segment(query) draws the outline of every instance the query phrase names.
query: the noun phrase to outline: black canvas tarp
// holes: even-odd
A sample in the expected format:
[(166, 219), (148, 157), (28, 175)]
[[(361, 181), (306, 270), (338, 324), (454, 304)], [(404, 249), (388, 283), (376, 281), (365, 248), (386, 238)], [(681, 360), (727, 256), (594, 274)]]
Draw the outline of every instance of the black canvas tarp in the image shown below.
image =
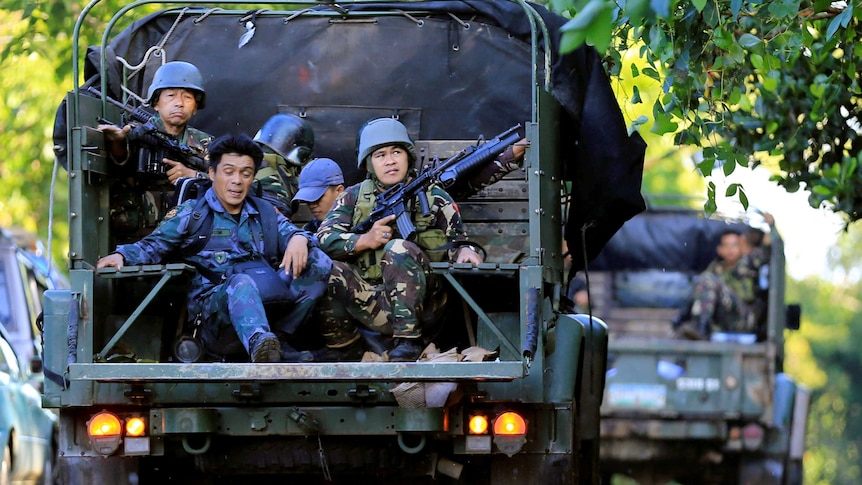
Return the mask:
[[(466, 139), (493, 135), (531, 118), (531, 89), (530, 26), (520, 6), (509, 1), (469, 0), (393, 4), (352, 4), (345, 7), (353, 10), (388, 11), (423, 9), (428, 15), (377, 17), (372, 21), (345, 22), (336, 17), (299, 16), (286, 21), (284, 16), (260, 15), (240, 21), (238, 16), (214, 14), (202, 19), (202, 9), (188, 9), (177, 22), (178, 14), (156, 14), (135, 23), (111, 41), (109, 73), (119, 70), (114, 55), (138, 65), (152, 46), (163, 45), (168, 60), (184, 60), (196, 64), (203, 73), (208, 104), (192, 121), (192, 125), (217, 136), (231, 131), (254, 134), (267, 118), (278, 111), (304, 115), (315, 130), (314, 156), (334, 158), (343, 168), (348, 183), (360, 179), (355, 157), (356, 131), (363, 122), (377, 116), (398, 116), (415, 139)], [(645, 145), (638, 134), (629, 135), (597, 52), (589, 46), (564, 56), (552, 52), (552, 93), (563, 107), (559, 148), (573, 192), (565, 232), (576, 270), (583, 266), (582, 253), (592, 259), (621, 224), (645, 208), (640, 192)], [(128, 84), (132, 90), (143, 95), (162, 60), (151, 55), (144, 68)], [(555, 45), (559, 45), (559, 29), (566, 20), (534, 4), (548, 26)], [(239, 40), (247, 31), (247, 20), (254, 21), (254, 36), (241, 48)], [(585, 249), (581, 242), (581, 228), (587, 226)], [(452, 20), (450, 12), (462, 19)]]
[(589, 271), (620, 270), (632, 271), (645, 270), (656, 270), (694, 274), (702, 272), (712, 260), (716, 259), (716, 249), (722, 233), (730, 229), (744, 234), (749, 228), (746, 224), (715, 219), (706, 219), (700, 212), (685, 210), (656, 210), (645, 212), (634, 217), (623, 226), (610, 240), (596, 259), (589, 264)]

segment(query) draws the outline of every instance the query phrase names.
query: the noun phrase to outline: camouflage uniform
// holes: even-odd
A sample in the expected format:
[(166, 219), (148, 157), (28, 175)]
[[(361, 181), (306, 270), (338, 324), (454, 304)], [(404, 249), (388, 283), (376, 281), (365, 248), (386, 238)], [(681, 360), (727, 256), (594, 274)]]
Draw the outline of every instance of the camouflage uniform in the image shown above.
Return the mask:
[(317, 233), (321, 225), (322, 221), (315, 218), (313, 218), (303, 226), (303, 230), (313, 233)]
[(263, 164), (256, 174), (252, 191), (271, 203), (284, 215), (289, 218), (295, 213), (299, 204), (291, 202), (298, 190), (298, 179), (300, 168), (289, 163), (278, 154), (266, 153)]
[[(296, 234), (309, 238), (308, 264), (302, 274), (295, 278), (278, 270), (280, 277), (290, 289), (294, 302), (289, 312), (270, 325), (255, 284), (248, 275), (233, 275), (224, 282), (212, 282), (199, 272), (193, 277), (188, 297), (188, 315), (201, 315), (204, 322), (201, 338), (206, 348), (213, 354), (224, 355), (241, 349), (227, 345), (238, 337), (241, 344), (248, 352), (250, 336), (261, 331), (273, 331), (281, 337), (293, 334), (308, 318), (317, 300), (325, 291), (332, 264), (330, 258), (320, 250), (315, 236), (297, 228), (284, 217), (278, 215), (278, 255), (283, 255), (290, 239)], [(204, 195), (214, 216), (212, 236), (205, 249), (194, 255), (176, 258), (177, 251), (195, 236), (187, 233), (196, 202), (191, 200), (179, 206), (167, 216), (161, 225), (152, 233), (136, 243), (118, 246), (116, 251), (121, 254), (129, 265), (154, 264), (179, 259), (221, 276), (236, 263), (260, 257), (264, 254), (262, 230), (258, 211), (249, 202), (244, 205), (238, 220), (226, 212), (211, 188)], [(235, 333), (227, 331), (232, 326)]]
[(743, 257), (731, 268), (724, 267), (721, 260), (713, 261), (703, 273), (699, 275), (695, 284), (691, 312), (694, 321), (709, 321), (711, 331), (752, 333), (756, 331), (757, 317), (755, 310), (755, 290), (760, 268), (768, 262), (770, 254), (769, 247), (759, 247)]
[(464, 200), (474, 195), (484, 188), (489, 186), (500, 180), (509, 173), (521, 167), (521, 160), (516, 160), (513, 152), (513, 148), (510, 146), (496, 159), (491, 162), (486, 164), (466, 181), (457, 181), (450, 187), (447, 190), (454, 200)]
[[(394, 224), (392, 240), (376, 250), (356, 254), (353, 249), (362, 234), (351, 232), (359, 199), (365, 182), (348, 187), (339, 197), (318, 231), (321, 247), (335, 260), (327, 294), (320, 302), (319, 309), (322, 319), (322, 331), (327, 347), (337, 348), (350, 344), (360, 337), (351, 316), (367, 328), (398, 338), (421, 338), (423, 323), (430, 323), (433, 317), (427, 313), (442, 310), (440, 281), (429, 270), (429, 262), (455, 258), (455, 249), (428, 251), (448, 242), (467, 241), (457, 207), (446, 191), (433, 185), (430, 191), (431, 218), (424, 223), (417, 221), (418, 215), (413, 213), (414, 222), (417, 226), (417, 243), (401, 239)], [(427, 232), (437, 231), (441, 236), (441, 243), (422, 248), (422, 241), (427, 241), (419, 230), (424, 225)]]
[[(207, 158), (207, 147), (214, 137), (204, 132), (188, 126), (187, 125), (182, 135), (177, 138), (177, 142), (182, 145), (188, 146), (195, 154), (205, 159)], [(160, 132), (167, 133), (165, 126), (161, 119), (157, 114), (151, 118), (151, 122)]]
[[(110, 219), (113, 236), (117, 242), (121, 242), (138, 239), (147, 232), (141, 232), (155, 227), (169, 208), (176, 204), (170, 194), (172, 188), (144, 192), (137, 183), (134, 177), (123, 177), (116, 181), (111, 190), (111, 196)], [(203, 159), (207, 159), (207, 148), (213, 137), (206, 133), (187, 126), (182, 135), (176, 138), (178, 143), (188, 146), (195, 154)], [(158, 115), (154, 115), (149, 122), (159, 131), (166, 133), (164, 124)], [(134, 164), (126, 164), (130, 170), (137, 168)], [(208, 177), (201, 172), (201, 178)], [(126, 160), (131, 155), (128, 151)], [(166, 178), (164, 184), (168, 184)]]

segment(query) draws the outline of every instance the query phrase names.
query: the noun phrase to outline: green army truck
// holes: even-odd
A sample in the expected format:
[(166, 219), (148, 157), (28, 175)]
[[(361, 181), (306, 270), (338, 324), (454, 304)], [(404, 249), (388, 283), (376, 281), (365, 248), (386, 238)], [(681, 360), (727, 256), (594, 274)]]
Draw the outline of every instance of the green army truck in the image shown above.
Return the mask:
[[(589, 267), (593, 311), (604, 316), (610, 331), (607, 381), (601, 411), (601, 467), (604, 475), (625, 474), (644, 484), (662, 484), (671, 481), (687, 484), (800, 484), (802, 479), (802, 459), (808, 410), (808, 391), (784, 372), (784, 330), (799, 328), (799, 306), (785, 304), (785, 261), (781, 236), (761, 223), (703, 217), (703, 213), (692, 209), (650, 209), (627, 222)], [(769, 263), (759, 269), (757, 302), (764, 308), (755, 333), (713, 332), (710, 341), (675, 339), (674, 325), (690, 297), (695, 277), (714, 259), (721, 234), (730, 228), (742, 234), (770, 233), (771, 247)]]
[[(644, 146), (637, 134), (629, 136), (596, 51), (587, 48), (559, 56), (561, 17), (524, 1), (330, 2), (257, 3), (253, 10), (225, 1), (217, 5), (192, 1), (137, 15), (144, 2), (132, 2), (113, 14), (97, 45), (83, 53), (77, 42), (99, 5), (97, 0), (85, 6), (73, 32), (75, 85), (62, 103), (55, 126), (57, 161), (68, 168), (70, 291), (46, 291), (44, 343), (46, 378), (43, 404), (60, 412), (59, 466), (64, 484), (246, 483), (335, 481), (353, 483), (364, 476), (385, 484), (433, 480), (444, 483), (598, 483), (598, 421), (606, 368), (607, 331), (600, 319), (563, 311), (563, 227), (573, 216), (584, 220), (603, 205), (603, 198), (592, 194), (593, 204), (573, 204), (580, 186), (608, 184), (574, 177), (577, 170), (601, 174), (612, 168), (629, 173), (630, 211), (638, 211)], [(349, 184), (360, 181), (355, 162), (356, 131), (368, 118), (397, 117), (408, 129), (427, 165), (519, 124), (530, 144), (523, 167), (459, 204), (470, 237), (487, 248), (488, 260), (477, 267), (445, 263), (432, 266), (448, 288), (447, 318), (433, 337), (440, 350), (477, 347), (491, 351), (490, 359), (469, 361), (307, 363), (181, 362), (174, 349), (188, 336), (185, 294), (191, 268), (181, 263), (95, 270), (97, 259), (151, 231), (168, 209), (173, 190), (155, 164), (115, 161), (109, 156), (98, 123), (125, 123), (123, 111), (107, 99), (107, 95), (135, 109), (159, 65), (174, 59), (193, 63), (203, 72), (207, 103), (190, 124), (209, 133), (254, 132), (274, 113), (292, 113), (309, 121), (315, 132), (314, 155), (339, 161)], [(620, 227), (625, 215), (601, 220), (599, 226)], [(607, 135), (600, 144), (587, 134), (600, 125)], [(400, 400), (391, 390), (408, 388), (412, 399)]]

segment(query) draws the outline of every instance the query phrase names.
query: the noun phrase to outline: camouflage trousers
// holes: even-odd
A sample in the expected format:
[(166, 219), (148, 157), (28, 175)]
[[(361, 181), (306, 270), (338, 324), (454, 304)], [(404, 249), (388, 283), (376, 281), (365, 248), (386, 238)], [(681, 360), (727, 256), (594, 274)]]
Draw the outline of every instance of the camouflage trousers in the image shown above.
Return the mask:
[(384, 253), (380, 262), (382, 278), (379, 282), (367, 281), (357, 265), (334, 260), (327, 293), (320, 301), (318, 311), (321, 318), (323, 338), (328, 347), (343, 347), (359, 338), (357, 323), (382, 334), (397, 337), (413, 338), (422, 336), (423, 307), (430, 294), (427, 289), (439, 286), (433, 282), (434, 275), (429, 274), (429, 258), (415, 243), (398, 239), (388, 242), (384, 247)]
[(694, 288), (692, 309), (691, 310), (692, 317), (695, 322), (704, 320), (709, 321), (712, 332), (740, 332), (749, 333), (754, 331), (755, 325), (755, 316), (749, 305), (742, 300), (719, 276), (711, 273), (704, 273), (699, 276)]
[(223, 356), (249, 351), (249, 339), (258, 332), (270, 331), (278, 335), (280, 339), (293, 334), (308, 320), (317, 302), (325, 292), (332, 267), (332, 260), (319, 248), (313, 248), (309, 250), (306, 268), (297, 278), (287, 274), (283, 269), (278, 270), (279, 277), (289, 289), (289, 305), (272, 309), (268, 315), (253, 279), (246, 274), (234, 274), (207, 296), (200, 306), (204, 324), (201, 330), (201, 340), (208, 352), (217, 356)]

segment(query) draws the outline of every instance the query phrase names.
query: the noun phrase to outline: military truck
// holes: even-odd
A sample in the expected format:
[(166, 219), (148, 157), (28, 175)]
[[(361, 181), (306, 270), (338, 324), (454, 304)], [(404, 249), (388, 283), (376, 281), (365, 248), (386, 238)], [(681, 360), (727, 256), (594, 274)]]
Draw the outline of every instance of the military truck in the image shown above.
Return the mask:
[[(682, 208), (655, 208), (633, 218), (618, 231), (589, 268), (592, 310), (604, 316), (610, 332), (607, 382), (601, 410), (601, 464), (603, 475), (625, 474), (644, 484), (675, 482), (705, 484), (801, 484), (802, 459), (810, 393), (784, 372), (784, 332), (799, 327), (799, 306), (785, 304), (785, 263), (782, 239), (776, 230), (770, 230), (756, 215), (746, 218), (706, 218), (701, 211)], [(761, 268), (757, 284), (765, 311), (754, 333), (714, 332), (710, 340), (675, 339), (674, 321), (683, 318), (696, 276), (716, 257), (716, 249), (722, 233), (730, 228), (742, 234), (768, 233), (772, 243), (769, 264)]]
[[(53, 377), (45, 385), (43, 404), (60, 412), (59, 468), (65, 483), (210, 483), (293, 478), (303, 483), (371, 477), (381, 483), (431, 480), (458, 483), (598, 483), (598, 421), (606, 368), (606, 327), (600, 319), (568, 313), (559, 305), (563, 280), (562, 227), (571, 217), (588, 218), (604, 199), (593, 195), (593, 204), (569, 204), (582, 184), (602, 185), (573, 175), (599, 159), (598, 175), (610, 168), (631, 172), (631, 210), (637, 211), (644, 149), (640, 136), (628, 134), (596, 51), (587, 47), (565, 56), (558, 55), (563, 18), (526, 2), (325, 2), (257, 3), (261, 8), (240, 11), (232, 4), (204, 5), (193, 1), (136, 17), (138, 2), (119, 9), (99, 36), (104, 40), (80, 56), (79, 38), (98, 2), (86, 5), (73, 31), (75, 84), (61, 105), (55, 127), (58, 162), (68, 167), (70, 290), (45, 292), (45, 365)], [(432, 266), (449, 288), (448, 314), (434, 341), (442, 350), (478, 347), (493, 353), (489, 361), (285, 363), (180, 362), (174, 351), (189, 317), (183, 311), (190, 267), (178, 263), (95, 270), (98, 258), (154, 229), (173, 192), (163, 175), (143, 164), (122, 166), (109, 157), (98, 123), (124, 123), (123, 112), (107, 96), (137, 108), (156, 69), (168, 59), (192, 62), (203, 72), (207, 103), (190, 124), (209, 133), (255, 132), (272, 113), (291, 113), (308, 120), (315, 130), (314, 155), (339, 161), (349, 184), (360, 181), (355, 162), (356, 131), (366, 120), (383, 116), (399, 118), (421, 150), (421, 163), (434, 163), (518, 124), (530, 143), (522, 168), (459, 204), (469, 235), (489, 251), (486, 262), (476, 267), (445, 263)], [(391, 392), (397, 386), (410, 387), (416, 398), (405, 405)], [(599, 145), (586, 134), (598, 124), (609, 134)], [(603, 121), (581, 128), (581, 120), (601, 115)], [(620, 216), (601, 219), (610, 228), (621, 224)]]

